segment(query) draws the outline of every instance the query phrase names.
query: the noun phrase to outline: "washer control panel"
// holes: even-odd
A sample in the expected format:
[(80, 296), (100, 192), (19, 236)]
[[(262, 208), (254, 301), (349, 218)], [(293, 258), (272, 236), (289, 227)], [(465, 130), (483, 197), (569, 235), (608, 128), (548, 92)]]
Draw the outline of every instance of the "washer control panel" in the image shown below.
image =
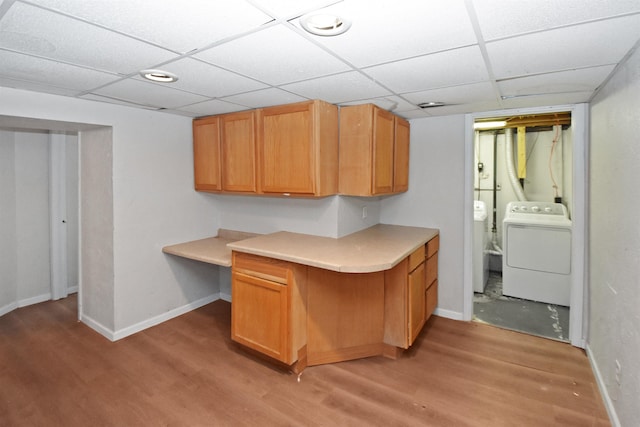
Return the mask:
[(507, 206), (507, 212), (525, 214), (550, 215), (556, 215), (567, 216), (566, 207), (562, 204), (558, 203), (546, 202), (524, 201), (518, 201), (516, 202), (510, 202)]

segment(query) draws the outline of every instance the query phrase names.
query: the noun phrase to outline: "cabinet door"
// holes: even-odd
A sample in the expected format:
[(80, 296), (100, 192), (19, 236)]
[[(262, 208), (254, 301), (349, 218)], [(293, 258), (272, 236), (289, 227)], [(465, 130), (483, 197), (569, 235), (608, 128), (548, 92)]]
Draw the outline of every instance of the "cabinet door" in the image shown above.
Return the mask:
[(287, 193), (314, 194), (314, 178), (316, 171), (314, 163), (313, 112), (313, 102), (301, 103), (263, 109), (260, 116), (261, 160), (262, 166), (261, 177), (262, 191), (269, 193)]
[(290, 358), (289, 329), (289, 306), (288, 287), (283, 284), (237, 272), (232, 272), (232, 339), (248, 347), (288, 364), (293, 362)]
[(380, 194), (391, 193), (393, 190), (394, 166), (394, 115), (388, 111), (376, 108), (374, 112), (373, 158), (373, 173), (372, 194)]
[(437, 280), (429, 285), (426, 291), (425, 311), (426, 309), (425, 316), (425, 321), (432, 315), (435, 310), (437, 306), (438, 298), (438, 284)]
[(255, 125), (255, 111), (235, 113), (222, 116), (221, 126), (222, 180), (222, 189), (226, 191), (239, 192), (256, 192), (256, 148)]
[(211, 117), (209, 118), (193, 120), (193, 127), (194, 178), (195, 184), (195, 189), (199, 191), (221, 191), (220, 144), (220, 121), (218, 117)]
[(395, 135), (394, 158), (394, 170), (393, 191), (394, 193), (408, 191), (409, 175), (409, 157), (410, 135), (410, 129), (409, 122), (399, 117), (395, 117)]
[(409, 291), (408, 292), (408, 323), (409, 343), (411, 345), (421, 330), (425, 322), (425, 263), (423, 262), (413, 271), (409, 273), (408, 282)]

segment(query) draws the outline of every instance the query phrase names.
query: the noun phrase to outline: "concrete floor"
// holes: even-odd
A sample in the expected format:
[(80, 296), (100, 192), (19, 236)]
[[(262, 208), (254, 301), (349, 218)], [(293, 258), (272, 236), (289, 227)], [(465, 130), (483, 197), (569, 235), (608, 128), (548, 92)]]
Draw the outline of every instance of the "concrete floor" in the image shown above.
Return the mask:
[(491, 271), (484, 293), (474, 293), (474, 320), (493, 325), (534, 335), (566, 342), (569, 341), (569, 307), (531, 301), (502, 295), (502, 273)]

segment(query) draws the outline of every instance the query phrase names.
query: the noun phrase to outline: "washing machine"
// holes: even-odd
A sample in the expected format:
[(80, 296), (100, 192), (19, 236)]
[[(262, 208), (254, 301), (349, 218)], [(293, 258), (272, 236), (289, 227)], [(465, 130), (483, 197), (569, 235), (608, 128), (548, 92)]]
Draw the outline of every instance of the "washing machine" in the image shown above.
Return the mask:
[(488, 218), (486, 204), (482, 201), (474, 201), (474, 223), (473, 246), (472, 262), (473, 274), (473, 288), (474, 292), (483, 293), (488, 280), (489, 260), (486, 250), (488, 242)]
[(570, 306), (571, 268), (571, 239), (572, 225), (565, 206), (559, 203), (518, 201), (507, 204), (503, 225), (503, 295), (564, 306)]

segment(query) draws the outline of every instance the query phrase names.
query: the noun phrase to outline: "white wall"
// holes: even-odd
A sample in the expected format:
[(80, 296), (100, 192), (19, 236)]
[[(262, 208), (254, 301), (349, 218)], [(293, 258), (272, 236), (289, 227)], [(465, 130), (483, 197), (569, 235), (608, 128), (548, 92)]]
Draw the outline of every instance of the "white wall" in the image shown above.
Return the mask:
[[(640, 51), (636, 51), (599, 93), (591, 104), (590, 203), (589, 243), (590, 261), (590, 329), (588, 337), (588, 346), (595, 366), (606, 388), (610, 404), (614, 407), (620, 426), (640, 426), (640, 408), (638, 404), (640, 389), (640, 286), (638, 286), (640, 250), (640, 190), (638, 175), (640, 164)], [(622, 372), (619, 386), (615, 378), (615, 360), (620, 362)]]
[(79, 196), (78, 192), (79, 174), (79, 157), (78, 136), (74, 133), (65, 135), (66, 183), (66, 200), (67, 260), (67, 280), (68, 292), (76, 292), (79, 282), (79, 250), (78, 246), (79, 232)]
[[(375, 198), (366, 198), (334, 196), (317, 199), (275, 197), (223, 195), (205, 194), (204, 197), (213, 198), (219, 208), (220, 222), (220, 228), (263, 234), (279, 231), (287, 231), (329, 237), (341, 237), (379, 223), (380, 216), (379, 200)], [(363, 218), (362, 209), (367, 206), (367, 217)]]
[(465, 117), (460, 115), (411, 120), (410, 188), (408, 192), (395, 196), (384, 198), (381, 202), (381, 223), (439, 228), (441, 237), (438, 265), (438, 306), (439, 314), (454, 318), (462, 318), (464, 298), (463, 261), (464, 235), (464, 173)]
[(17, 132), (15, 136), (16, 233), (17, 273), (18, 292), (17, 297), (19, 301), (35, 301), (39, 302), (50, 299), (51, 284), (50, 267), (49, 180), (49, 144), (48, 133), (40, 132)]
[(80, 200), (80, 227), (81, 241), (80, 245), (81, 259), (80, 319), (107, 336), (114, 331), (115, 302), (114, 263), (113, 243), (114, 238), (113, 191), (112, 176), (112, 129), (106, 127), (81, 133), (80, 174), (81, 189)]
[(0, 316), (17, 307), (17, 273), (16, 266), (17, 262), (16, 243), (16, 216), (15, 201), (16, 197), (15, 174), (15, 132), (0, 130)]
[[(215, 200), (193, 191), (191, 118), (70, 98), (5, 88), (0, 88), (0, 115), (31, 118), (49, 121), (59, 127), (79, 130), (82, 146), (82, 132), (91, 127), (107, 126), (113, 129), (112, 147), (113, 163), (110, 177), (113, 188), (113, 278), (113, 308), (106, 318), (94, 319), (108, 328), (101, 333), (117, 338), (163, 320), (208, 298), (218, 298), (218, 269), (211, 268), (205, 271), (191, 268), (191, 265), (161, 252), (163, 246), (214, 234), (219, 227)], [(91, 302), (95, 308), (108, 301), (100, 301), (100, 295), (88, 295), (84, 313), (90, 316)], [(82, 251), (91, 249), (83, 245)]]

